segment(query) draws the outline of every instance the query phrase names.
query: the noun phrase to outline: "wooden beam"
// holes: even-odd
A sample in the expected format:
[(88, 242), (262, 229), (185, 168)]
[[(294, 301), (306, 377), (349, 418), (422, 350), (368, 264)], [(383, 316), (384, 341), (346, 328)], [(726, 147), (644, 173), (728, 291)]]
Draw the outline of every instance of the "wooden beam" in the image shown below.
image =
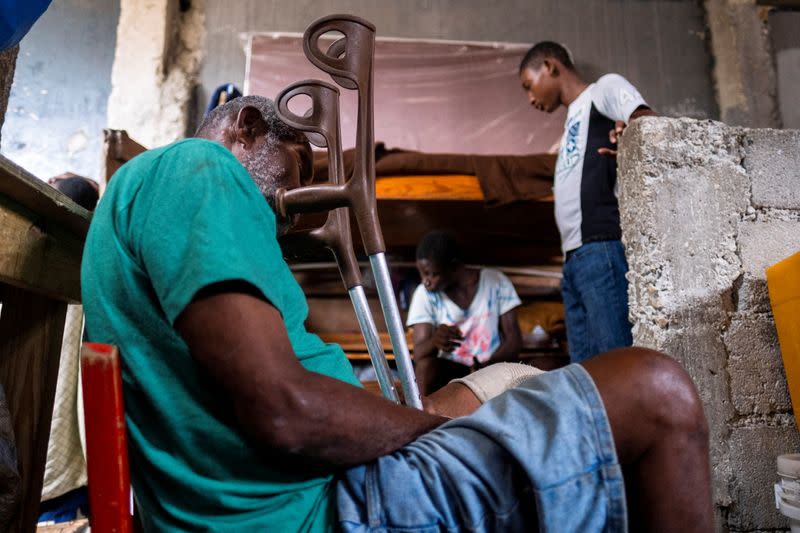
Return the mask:
[(58, 300), (72, 302), (80, 302), (80, 264), (84, 242), (84, 238), (69, 231), (60, 225), (59, 221), (41, 216), (5, 197), (0, 194), (0, 281), (46, 295)]
[(758, 5), (768, 6), (781, 8), (796, 9), (800, 9), (800, 0), (756, 0)]
[(7, 532), (19, 533), (34, 532), (38, 516), (52, 412), (58, 372), (60, 353), (67, 304), (20, 289), (0, 284), (0, 299), (3, 303), (0, 322), (0, 382), (5, 392), (16, 440), (16, 447), (21, 484), (21, 504)]
[(5, 157), (0, 156), (0, 197), (5, 197), (17, 204), (37, 214), (40, 220), (45, 220), (61, 227), (77, 236), (84, 237), (88, 231), (91, 218), (91, 213), (74, 202), (64, 194), (37, 178)]

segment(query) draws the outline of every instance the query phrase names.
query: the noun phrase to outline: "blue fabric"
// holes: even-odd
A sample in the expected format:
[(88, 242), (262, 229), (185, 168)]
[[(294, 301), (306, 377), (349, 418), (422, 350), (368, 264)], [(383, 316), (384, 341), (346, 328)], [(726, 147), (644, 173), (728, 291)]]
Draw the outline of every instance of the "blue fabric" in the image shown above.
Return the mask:
[(593, 381), (580, 364), (536, 376), (485, 404), (471, 416), (452, 420), (394, 453), (347, 471), (337, 482), (337, 503), (341, 529), (346, 532), (394, 532), (415, 533), (447, 531), (506, 532), (529, 531), (552, 532), (627, 532), (627, 521), (624, 483), (605, 409)]
[(242, 96), (241, 92), (236, 86), (231, 83), (227, 83), (216, 88), (211, 97), (205, 111), (204, 117), (208, 115), (211, 111), (220, 105), (220, 99), (223, 93), (226, 95), (225, 103)]
[(87, 487), (83, 486), (52, 499), (40, 503), (40, 510), (39, 523), (62, 523), (74, 520), (84, 516), (89, 516), (88, 499), (88, 491)]
[(51, 0), (27, 0), (23, 1), (15, 0), (0, 0), (0, 51), (10, 48), (18, 44), (21, 40), (28, 32), (41, 15), (47, 10)]
[(630, 346), (632, 342), (631, 325), (628, 319), (628, 285), (625, 275), (628, 269), (623, 246), (619, 239), (587, 243), (569, 253), (563, 269), (562, 292), (568, 343), (571, 362), (575, 363), (615, 348)]

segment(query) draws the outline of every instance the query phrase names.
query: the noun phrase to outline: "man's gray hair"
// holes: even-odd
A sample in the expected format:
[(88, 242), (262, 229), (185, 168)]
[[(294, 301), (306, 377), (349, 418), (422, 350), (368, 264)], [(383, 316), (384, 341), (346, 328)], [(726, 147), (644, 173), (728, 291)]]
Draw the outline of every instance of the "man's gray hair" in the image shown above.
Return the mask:
[(281, 121), (276, 112), (273, 101), (265, 97), (254, 95), (249, 95), (236, 98), (214, 109), (208, 113), (195, 133), (195, 137), (210, 138), (229, 118), (235, 120), (241, 110), (247, 106), (252, 106), (259, 110), (268, 127), (268, 138), (275, 140), (299, 142), (305, 142), (305, 136), (300, 132), (292, 128)]

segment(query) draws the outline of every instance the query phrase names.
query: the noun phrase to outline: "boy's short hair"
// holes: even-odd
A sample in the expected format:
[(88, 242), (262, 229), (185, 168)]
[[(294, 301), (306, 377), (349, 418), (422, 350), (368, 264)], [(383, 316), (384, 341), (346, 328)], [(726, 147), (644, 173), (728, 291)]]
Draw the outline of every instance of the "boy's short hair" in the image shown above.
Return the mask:
[(455, 237), (452, 233), (445, 231), (437, 230), (429, 233), (424, 236), (418, 245), (416, 251), (416, 259), (421, 260), (425, 259), (440, 267), (449, 267), (462, 262), (462, 251)]
[(519, 71), (520, 73), (527, 68), (534, 70), (538, 69), (546, 58), (551, 58), (557, 60), (570, 70), (575, 70), (572, 55), (566, 47), (558, 43), (551, 41), (542, 41), (533, 46), (525, 55), (520, 64)]

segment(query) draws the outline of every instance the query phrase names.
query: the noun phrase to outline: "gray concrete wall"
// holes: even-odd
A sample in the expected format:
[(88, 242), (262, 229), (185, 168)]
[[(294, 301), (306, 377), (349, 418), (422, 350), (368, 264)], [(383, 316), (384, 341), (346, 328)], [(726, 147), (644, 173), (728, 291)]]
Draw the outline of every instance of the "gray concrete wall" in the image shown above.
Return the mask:
[(106, 123), (106, 105), (111, 86), (110, 77), (116, 39), (116, 27), (119, 14), (119, 0), (55, 0), (22, 41), (0, 146), (3, 154), (41, 178), (69, 171), (95, 178), (99, 177), (102, 130)]
[(777, 80), (777, 92), (780, 115), (783, 127), (796, 129), (800, 129), (800, 30), (800, 11), (772, 11), (769, 17), (770, 32), (775, 59), (775, 65)]
[(619, 159), (620, 210), (629, 267), (630, 318), (633, 323), (635, 344), (662, 350), (679, 360), (693, 377), (704, 402), (711, 432), (711, 455), (719, 531), (760, 531), (786, 528), (789, 522), (774, 509), (775, 456), (800, 450), (800, 439), (792, 412), (763, 270), (800, 249), (800, 131), (732, 128), (718, 122), (683, 119), (647, 118), (634, 122), (624, 134)]
[(720, 119), (727, 124), (739, 126), (776, 128), (782, 126), (778, 109), (776, 77), (767, 21), (769, 8), (757, 5), (756, 0), (704, 0), (714, 60), (713, 72), (720, 112)]
[(277, 0), (241, 0), (237, 2), (207, 2), (205, 23), (207, 36), (197, 109), (204, 109), (215, 86), (232, 81), (241, 87), (244, 77), (245, 57), (239, 33), (255, 31), (302, 32), (310, 22), (321, 16), (339, 12), (355, 14), (376, 23), (379, 36), (392, 37), (533, 43), (547, 39), (563, 42), (571, 48), (579, 66), (589, 78), (613, 71), (627, 76), (658, 111), (666, 115), (717, 118), (718, 114), (711, 78), (711, 59), (706, 40), (705, 15), (700, 2), (660, 0), (598, 0), (590, 2), (579, 0), (506, 0), (495, 2), (480, 0), (299, 0), (292, 2)]

